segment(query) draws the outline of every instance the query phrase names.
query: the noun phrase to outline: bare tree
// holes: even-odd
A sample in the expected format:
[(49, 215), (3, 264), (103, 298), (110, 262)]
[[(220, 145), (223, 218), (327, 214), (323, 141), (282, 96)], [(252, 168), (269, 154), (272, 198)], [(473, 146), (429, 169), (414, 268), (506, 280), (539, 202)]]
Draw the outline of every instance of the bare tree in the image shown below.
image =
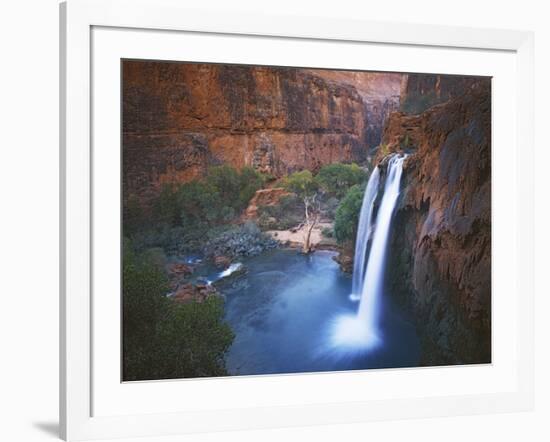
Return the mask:
[(320, 208), (320, 190), (317, 182), (309, 170), (296, 172), (288, 176), (285, 180), (284, 186), (287, 190), (293, 193), (302, 201), (304, 209), (304, 220), (303, 224), (304, 232), (304, 241), (302, 249), (303, 253), (307, 254), (312, 252), (313, 248), (311, 244), (311, 235), (313, 230), (320, 220), (321, 211)]

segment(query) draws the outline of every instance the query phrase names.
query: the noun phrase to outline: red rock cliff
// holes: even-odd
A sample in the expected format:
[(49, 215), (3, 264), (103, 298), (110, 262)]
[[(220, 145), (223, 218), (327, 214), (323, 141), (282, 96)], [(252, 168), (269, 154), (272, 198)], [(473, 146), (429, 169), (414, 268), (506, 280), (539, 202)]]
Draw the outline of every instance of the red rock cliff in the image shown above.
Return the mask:
[(155, 194), (163, 183), (184, 182), (202, 175), (209, 166), (225, 162), (239, 168), (248, 165), (277, 176), (305, 168), (315, 170), (324, 164), (336, 161), (363, 161), (366, 157), (365, 143), (367, 118), (364, 101), (353, 86), (328, 80), (299, 69), (226, 65), (125, 61), (123, 65), (123, 151), (125, 195), (134, 194), (143, 199)]
[(408, 147), (412, 153), (405, 163), (402, 185), (402, 198), (395, 217), (387, 283), (402, 303), (408, 306), (422, 331), (425, 364), (473, 363), (490, 362), (491, 350), (491, 92), (489, 79), (478, 79), (445, 103), (434, 106), (419, 115), (411, 116), (400, 113), (392, 113), (383, 138), (392, 150), (398, 150), (404, 137), (408, 134)]

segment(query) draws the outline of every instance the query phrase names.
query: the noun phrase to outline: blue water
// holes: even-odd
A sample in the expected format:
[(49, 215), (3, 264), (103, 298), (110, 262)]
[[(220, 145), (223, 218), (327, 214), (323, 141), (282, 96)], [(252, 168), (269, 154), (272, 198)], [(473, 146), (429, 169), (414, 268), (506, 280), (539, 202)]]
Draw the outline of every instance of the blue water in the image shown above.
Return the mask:
[(371, 351), (354, 354), (330, 345), (330, 338), (335, 319), (344, 314), (353, 314), (357, 313), (358, 303), (350, 300), (352, 278), (342, 272), (332, 258), (336, 253), (327, 251), (319, 251), (307, 256), (288, 249), (276, 249), (242, 262), (248, 270), (246, 275), (229, 279), (218, 287), (226, 298), (226, 319), (234, 330), (236, 337), (226, 357), (227, 370), (233, 375), (245, 375), (268, 374), (417, 366), (419, 361), (419, 344), (414, 327), (390, 301), (389, 296), (383, 296), (380, 320), (381, 344)]

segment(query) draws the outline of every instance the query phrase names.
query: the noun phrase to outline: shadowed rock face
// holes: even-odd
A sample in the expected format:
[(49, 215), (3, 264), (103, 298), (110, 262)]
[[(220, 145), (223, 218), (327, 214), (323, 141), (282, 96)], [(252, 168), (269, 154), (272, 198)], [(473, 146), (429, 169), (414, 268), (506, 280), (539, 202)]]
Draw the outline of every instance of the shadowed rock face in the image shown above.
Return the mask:
[(414, 153), (406, 160), (402, 183), (403, 195), (395, 216), (387, 285), (417, 320), (424, 347), (424, 365), (491, 362), (491, 92), (489, 79), (479, 79), (467, 88), (464, 95), (455, 97), (443, 104), (436, 105), (419, 115), (392, 114), (383, 138), (393, 150), (398, 150), (405, 134), (409, 134), (409, 147)]
[(125, 197), (132, 193), (144, 200), (158, 192), (162, 184), (185, 182), (202, 175), (209, 166), (224, 163), (239, 168), (248, 165), (277, 176), (305, 168), (314, 170), (330, 162), (365, 161), (367, 153), (365, 145), (367, 118), (364, 100), (353, 86), (346, 83), (331, 81), (299, 69), (245, 66), (125, 61), (123, 65), (123, 152)]
[(382, 99), (370, 99), (366, 100), (367, 120), (367, 126), (366, 143), (370, 150), (371, 149), (376, 148), (381, 142), (384, 129), (390, 114), (399, 109), (399, 96), (393, 96)]
[(445, 102), (453, 98), (459, 97), (473, 85), (479, 81), (477, 77), (451, 75), (431, 74), (420, 74), (410, 73), (402, 76), (401, 85), (401, 91), (400, 110), (409, 114), (418, 114), (432, 106), (438, 104)]

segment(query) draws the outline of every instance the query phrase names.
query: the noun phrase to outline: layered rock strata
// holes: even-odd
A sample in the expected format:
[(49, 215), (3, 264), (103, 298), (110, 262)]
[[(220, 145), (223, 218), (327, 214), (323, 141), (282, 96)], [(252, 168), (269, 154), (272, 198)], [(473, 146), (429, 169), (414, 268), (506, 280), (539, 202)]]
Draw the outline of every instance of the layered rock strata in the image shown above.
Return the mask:
[(209, 167), (219, 164), (228, 164), (238, 168), (248, 165), (277, 177), (296, 170), (306, 169), (315, 170), (331, 162), (363, 162), (367, 154), (365, 146), (367, 117), (364, 101), (354, 86), (329, 80), (300, 69), (230, 65), (128, 61), (123, 61), (123, 130), (122, 134), (125, 196), (132, 194), (146, 200), (157, 193), (163, 183), (181, 183), (202, 176)]

